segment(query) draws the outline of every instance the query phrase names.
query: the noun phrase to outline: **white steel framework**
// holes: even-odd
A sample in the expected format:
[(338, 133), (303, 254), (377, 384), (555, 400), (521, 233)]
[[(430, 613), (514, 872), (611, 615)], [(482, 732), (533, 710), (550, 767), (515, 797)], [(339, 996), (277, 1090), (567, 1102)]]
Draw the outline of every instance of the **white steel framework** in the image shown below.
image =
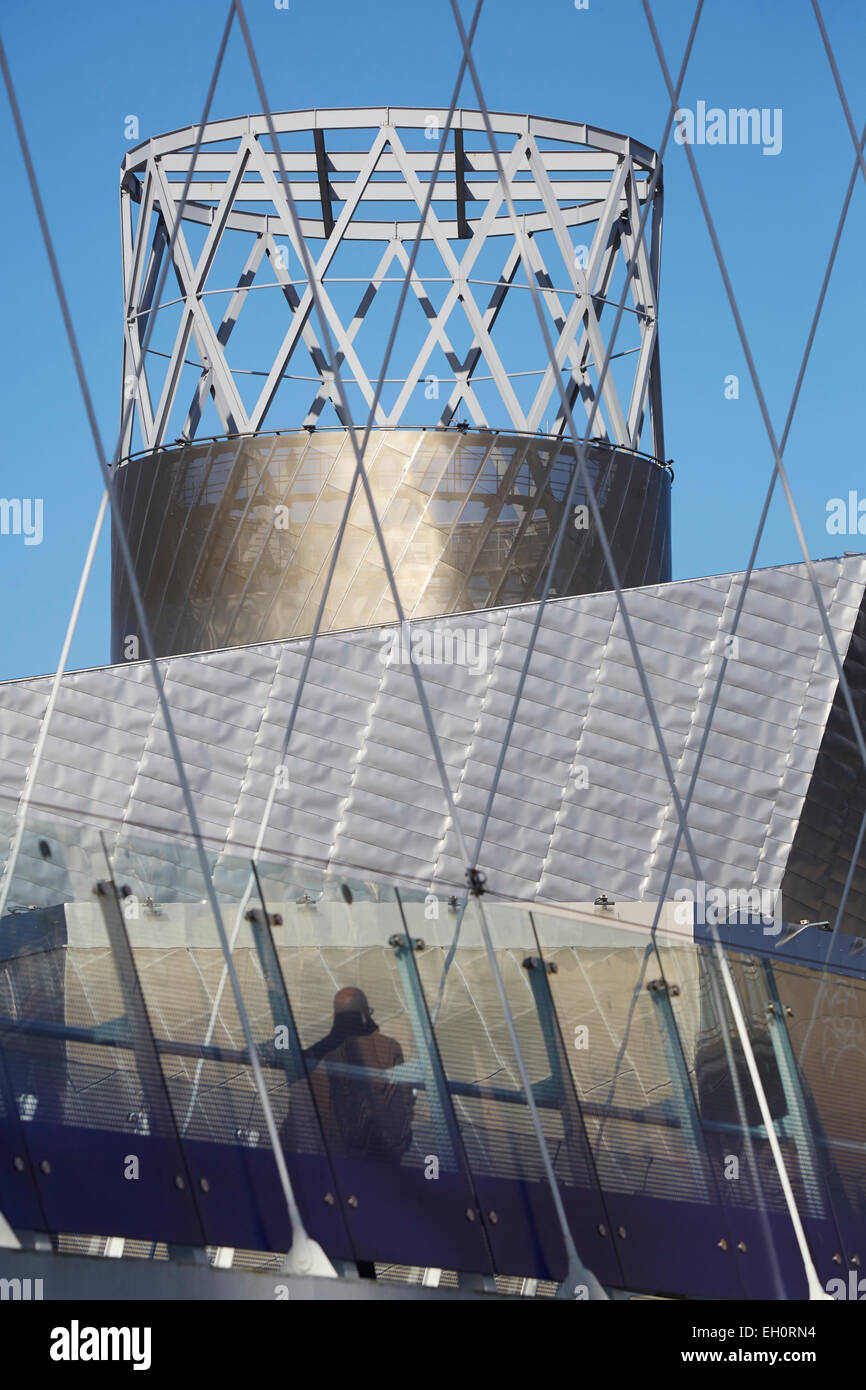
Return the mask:
[[(330, 421), (348, 425), (312, 321), (316, 296), (326, 312), (344, 381), (372, 408), (375, 380), (356, 341), (383, 286), (405, 274), (435, 163), (435, 145), (449, 113), (416, 109), (366, 108), (278, 114), (273, 119), (289, 184), (314, 266), (314, 286), (301, 269), (296, 235), (264, 115), (214, 122), (161, 136), (134, 148), (122, 165), (121, 208), (125, 318), (123, 369), (126, 393), (135, 397), (120, 455), (132, 453), (134, 418), (144, 450), (201, 433), (246, 434), (269, 428)], [(580, 124), (507, 114), (493, 116), (503, 173), (499, 175), (480, 112), (457, 111), (422, 232), (423, 249), (410, 284), (423, 315), (401, 342), (390, 400), (377, 403), (376, 425), (452, 424), (459, 412), (477, 427), (564, 435), (566, 426), (558, 385), (537, 322), (509, 320), (504, 312), (527, 287), (519, 275), (522, 249), (550, 317), (549, 327), (570, 404), (592, 412), (626, 265), (635, 262), (628, 286), (630, 342), (621, 334), (614, 369), (606, 374), (594, 416), (593, 436), (664, 459), (657, 320), (663, 181), (656, 180), (646, 245), (636, 234), (658, 156), (639, 142)], [(253, 318), (275, 294), (282, 303), (280, 337), (269, 362), (235, 362), (233, 335), (243, 309), (245, 341), (260, 345)], [(169, 244), (179, 295), (153, 303), (162, 261)], [(140, 360), (148, 318), (165, 314), (172, 334)], [(284, 382), (301, 383), (306, 403), (283, 418), (278, 394)], [(363, 271), (358, 242), (378, 244)], [(212, 430), (201, 427), (209, 401), (214, 409)], [(190, 178), (188, 197), (178, 218), (185, 181)]]

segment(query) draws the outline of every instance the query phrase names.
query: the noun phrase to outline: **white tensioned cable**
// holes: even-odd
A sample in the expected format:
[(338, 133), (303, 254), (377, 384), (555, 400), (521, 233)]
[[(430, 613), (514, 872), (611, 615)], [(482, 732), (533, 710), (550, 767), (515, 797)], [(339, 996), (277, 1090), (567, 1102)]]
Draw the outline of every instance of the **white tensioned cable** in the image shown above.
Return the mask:
[[(690, 144), (685, 142), (684, 147), (743, 350), (794, 526), (803, 554), (824, 631), (855, 731), (863, 760), (866, 768), (866, 742), (856, 722), (856, 714), (816, 576), (773, 428), (725, 261)], [(783, 1159), (766, 1095), (758, 1070), (728, 962), (723, 950), (715, 923), (711, 923), (711, 932), (722, 977), (762, 1116), (806, 1273), (810, 1299), (819, 1300), (829, 1298), (818, 1279)], [(649, 1), (642, 1), (668, 92), (673, 90), (668, 69)]]
[[(750, 1171), (753, 1177), (759, 1220), (768, 1256), (777, 1299), (782, 1302), (787, 1298), (776, 1242), (770, 1222), (762, 1178), (746, 1116), (746, 1110), (738, 1071), (733, 1054), (728, 1028), (724, 1025), (724, 1010), (718, 982), (711, 968), (707, 968), (707, 979), (716, 1016), (720, 1021), (720, 1034), (734, 1094), (735, 1107), (739, 1118)], [(651, 938), (645, 950), (614, 1068), (613, 1078), (604, 1104), (609, 1107), (613, 1102), (621, 1063), (627, 1049), (631, 1029), (648, 964), (654, 954), (663, 980), (667, 983), (663, 962), (656, 945), (655, 938)], [(714, 1165), (710, 1164), (713, 1185), (727, 1226), (727, 1208), (721, 1194)], [(599, 1157), (607, 1113), (601, 1119), (595, 1141), (596, 1161)], [(688, 1068), (688, 1059), (678, 1029), (675, 1038), (685, 1064)]]
[[(851, 858), (833, 928), (827, 945), (821, 979), (811, 1011), (809, 1021), (797, 1060), (802, 1064), (806, 1049), (815, 1025), (827, 985), (827, 968), (834, 948), (857, 867), (866, 829), (866, 810), (864, 810)], [(858, 144), (853, 117), (818, 1), (812, 0), (813, 9), (849, 131), (857, 152), (853, 179), (858, 169), (866, 180), (866, 165), (863, 154), (866, 137), (866, 127)]]
[[(778, 452), (780, 459), (784, 454), (829, 284), (854, 190), (858, 169), (866, 176), (863, 152), (866, 141), (866, 125), (858, 142), (852, 114), (817, 0), (811, 0), (850, 134), (855, 147), (855, 160), (833, 241), (780, 443)], [(731, 636), (736, 634), (779, 472), (778, 462), (774, 462), (769, 485), (748, 565), (730, 631)], [(690, 805), (729, 660), (724, 654), (713, 694), (703, 736), (698, 751), (685, 803), (687, 810)], [(680, 836), (677, 830), (673, 851), (659, 900), (661, 904), (670, 881)], [(829, 960), (841, 914), (837, 914), (836, 922), (828, 947), (825, 964)], [(659, 909), (657, 909), (652, 930), (654, 935), (659, 919)], [(820, 989), (813, 1009), (812, 1022), (820, 995)], [(863, 825), (857, 842), (862, 843)]]
[[(32, 760), (25, 776), (25, 783), (16, 817), (16, 829), (0, 882), (0, 918), (4, 913), (26, 827), (26, 817), (37, 780), (50, 727), (90, 575), (107, 509), (108, 495), (107, 490), (103, 495), (95, 522), (47, 705), (41, 722)], [(227, 18), (207, 94), (188, 174), (182, 189), (179, 205), (181, 218), (188, 199), (192, 175), (222, 64), (234, 15), (233, 3)], [(137, 398), (137, 388), (146, 360), (150, 339), (155, 327), (156, 317), (155, 312), (148, 319), (138, 364), (132, 376), (132, 389), (126, 389), (117, 440), (111, 463), (112, 470), (117, 466), (127, 426)], [(159, 305), (177, 234), (178, 223), (167, 241), (167, 253), (158, 280), (154, 300)]]
[[(861, 154), (866, 138), (866, 126), (864, 128), (832, 244), (780, 442), (780, 454), (784, 454), (832, 273), (850, 206), (859, 166), (862, 170)], [(778, 475), (778, 469), (774, 464), (751, 553), (730, 629), (730, 635), (736, 635)], [(684, 812), (688, 815), (730, 658), (723, 654), (719, 675), (716, 681), (684, 804)], [(866, 826), (866, 812), (864, 812), (834, 926), (827, 947), (825, 967), (829, 962), (850, 889)], [(654, 942), (663, 906), (673, 873), (682, 832), (678, 825), (649, 934)], [(814, 1024), (826, 984), (826, 977), (822, 977), (799, 1056), (801, 1062)], [(608, 1105), (612, 1101), (621, 1062), (628, 1044), (631, 1020), (630, 1014), (616, 1061), (611, 1089), (608, 1094)], [(755, 1160), (751, 1136), (747, 1129), (744, 1134), (751, 1165), (759, 1184), (760, 1176)], [(732, 1071), (735, 1088), (739, 1086), (738, 1075)], [(775, 1247), (768, 1238), (771, 1253), (775, 1256)], [(636, 995), (641, 985), (640, 979), (636, 986)]]
[[(281, 746), (278, 766), (284, 766), (306, 684), (358, 482), (384, 384), (433, 196), (466, 69), (465, 53), (460, 64), (448, 114), (438, 147), (408, 265), (402, 280), (402, 286), (367, 422), (337, 533), (312, 631), (307, 641), (301, 670)], [(277, 773), (272, 778), (251, 856), (252, 862), (257, 864), (269, 825), (277, 790)], [(255, 888), (255, 874), (251, 871), (240, 900), (229, 948), (234, 949), (244, 918), (245, 910)], [(206, 1043), (211, 1041), (227, 977), (224, 969), (215, 993), (206, 1035)], [(203, 1064), (197, 1063), (189, 1105), (183, 1127), (184, 1132), (191, 1117), (199, 1087)], [(483, 0), (477, 0), (469, 35), (470, 48), (480, 17)]]
[[(266, 95), (241, 0), (237, 0), (237, 9), (257, 87), (268, 125), (273, 150), (278, 164), (296, 243), (308, 282), (312, 288), (323, 341), (324, 354), (331, 363), (338, 395), (361, 472), (361, 476), (398, 620), (401, 626), (405, 618), (369, 482), (355, 435), (350, 411), (332, 342), (327, 318), (315, 288), (314, 268), (300, 226)], [(510, 1009), (501, 975), (495, 957), (483, 907), (479, 898), (478, 911), (515, 1056), (567, 1255), (568, 1267), (567, 1286), (587, 1286), (595, 1299), (606, 1297), (598, 1282), (580, 1260), (570, 1229)], [(417, 664), (411, 663), (416, 690), (457, 840), (469, 873), (468, 847), (463, 835), (426, 692)], [(467, 45), (466, 35), (461, 26), (461, 36), (469, 67), (474, 67)]]
[[(784, 454), (829, 284), (849, 209), (858, 170), (858, 158), (855, 161), (812, 320), (793, 395), (780, 442), (780, 456)], [(778, 468), (775, 462), (730, 629), (730, 637), (736, 634), (755, 565), (778, 475)], [(723, 654), (719, 674), (715, 684), (702, 737), (696, 753), (695, 763), (684, 804), (686, 813), (690, 807), (711, 728), (730, 658)], [(670, 882), (681, 836), (678, 827), (651, 930), (654, 936), (659, 920), (661, 907)], [(866, 126), (860, 144), (860, 151), (866, 143)]]
[[(639, 652), (636, 644), (592, 483), (585, 462), (585, 452), (576, 431), (566, 392), (556, 365), (556, 358), (540, 301), (538, 290), (520, 231), (520, 227), (492, 129), (490, 118), (474, 62), (466, 46), (466, 35), (457, 4), (452, 0), (452, 9), (465, 51), (502, 189), (509, 211), (528, 283), (544, 338), (549, 360), (554, 370), (565, 414), (577, 455), (579, 468), (582, 473), (608, 568), (615, 585), (624, 625), (629, 636), (644, 694), (655, 728), (662, 759), (665, 764), (673, 797), (677, 800), (678, 794)], [(482, 905), (479, 900), (478, 906), (485, 946), (501, 1000), (522, 1079), (526, 1074), (505, 990)], [(537, 1113), (531, 1103), (530, 1107), (542, 1153), (549, 1164), (549, 1156)], [(564, 509), (560, 530), (562, 534), (576, 485), (575, 474)], [(690, 43), (702, 8), (702, 0), (699, 0)], [(611, 347), (606, 352), (605, 370), (609, 367)], [(524, 1083), (529, 1101), (530, 1095), (527, 1077)], [(537, 612), (543, 611), (546, 594)]]
[[(784, 454), (828, 288), (849, 209), (860, 161), (856, 157), (833, 240), (795, 385), (780, 443), (780, 454)], [(774, 464), (770, 481), (730, 629), (730, 635), (736, 634), (755, 564), (779, 470)], [(723, 655), (719, 674), (715, 684), (703, 732), (695, 757), (695, 763), (684, 802), (684, 811), (688, 815), (730, 658)], [(674, 867), (682, 833), (677, 825), (673, 844), (649, 934), (654, 940)], [(842, 909), (847, 898), (852, 876), (850, 869), (842, 901)], [(866, 830), (866, 812), (857, 838), (860, 845)], [(831, 956), (836, 927), (829, 943), (826, 960)], [(859, 146), (866, 144), (866, 126)], [(857, 849), (851, 863), (856, 863)]]
[[(686, 141), (683, 146), (688, 160), (733, 315), (764, 425), (772, 449), (777, 471), (784, 490), (796, 536), (801, 549), (827, 644), (837, 672), (838, 681), (851, 719), (853, 732), (866, 771), (866, 740), (858, 720), (851, 693), (815, 571), (775, 434), (742, 319), (690, 144)], [(642, 0), (650, 25), (666, 84), (671, 91), (670, 76), (659, 41), (648, 0)]]
[[(826, 1297), (818, 1281), (784, 1166), (777, 1138), (774, 1131), (770, 1136), (770, 1143), (789, 1206), (789, 1212), (798, 1240), (811, 1296), (816, 1298)], [(669, 769), (669, 759), (664, 745), (642, 662), (631, 632), (630, 622), (619, 588), (617, 592), (625, 628), (630, 635), (632, 649), (665, 767)], [(756, 1087), (765, 1122), (773, 1124), (748, 1037), (740, 1028), (743, 1046), (753, 1083)], [(673, 777), (669, 774), (673, 798), (697, 879), (701, 877), (698, 863)], [(489, 139), (502, 176), (501, 165), (492, 132), (489, 116), (473, 61), (470, 56), (469, 64), (479, 103), (484, 113)], [(585, 466), (564, 386), (560, 383), (560, 392), (565, 413), (581, 465)], [(551, 363), (555, 363), (555, 356), (537, 293), (533, 297)], [(733, 990), (733, 982), (716, 932), (716, 941), (720, 968), (728, 990)], [(732, 1000), (732, 1009), (738, 1028), (743, 1021), (738, 1000)], [(463, 38), (463, 27), (456, 1), (451, 0), (456, 22)], [(595, 516), (597, 504), (586, 474), (588, 492)], [(668, 90), (674, 107), (677, 99), (673, 85), (668, 79)], [(606, 535), (600, 535), (604, 550), (607, 543)], [(528, 262), (524, 258), (524, 266), (529, 280)], [(741, 1115), (741, 1123), (745, 1124), (745, 1116)]]
[[(763, 1191), (759, 1173), (756, 1188), (762, 1225), (770, 1256), (775, 1281), (778, 1289), (782, 1289), (781, 1275), (777, 1255), (767, 1214)], [(747, 1119), (741, 1091), (735, 1072), (734, 1060), (732, 1055), (729, 1038), (724, 1037), (724, 1043), (728, 1065), (733, 1077), (735, 1097), (741, 1124), (746, 1135), (747, 1143), (753, 1162), (753, 1167), (757, 1174), (757, 1168), (754, 1162), (751, 1140), (747, 1127)], [(577, 436), (571, 412), (563, 388), (560, 384), (560, 392), (563, 402), (564, 411), (577, 452), (579, 463), (583, 464), (583, 457), (578, 436)], [(553, 352), (539, 300), (538, 291), (534, 290), (534, 300), (536, 309), (545, 339), (549, 357), (553, 361)], [(695, 28), (702, 8), (702, 0), (699, 0), (688, 47), (686, 54), (687, 61), (694, 35)], [(640, 654), (635, 643), (631, 647), (634, 654), (636, 667), (640, 673), (644, 674)], [(486, 110), (483, 97), (477, 75), (473, 70), (473, 76), (480, 105)], [(647, 216), (649, 208), (649, 197), (645, 204), (644, 212), (639, 230), (639, 238), (643, 236)], [(644, 693), (651, 716), (655, 714), (654, 707), (647, 686), (644, 680)], [(665, 141), (669, 134), (671, 118), (676, 105), (676, 97), (672, 102), (671, 109), (665, 131)], [(663, 761), (666, 761), (666, 749), (658, 729), (657, 736)], [(675, 802), (677, 799), (677, 791), (672, 775), (672, 770), (669, 770), (669, 781)], [(620, 590), (618, 594), (625, 624), (628, 628), (628, 615), (625, 609)], [(615, 585), (619, 580), (611, 556), (608, 561)], [(530, 287), (533, 288), (530, 270), (524, 258), (524, 267)], [(587, 486), (591, 502), (595, 500), (591, 482), (587, 475)], [(603, 522), (599, 516), (603, 545), (607, 540)], [(491, 141), (491, 147), (495, 150), (490, 127), (489, 116), (487, 116), (488, 135)], [(440, 988), (440, 997), (437, 1003), (437, 1011), (442, 996), (441, 992), (444, 987), (445, 972), (443, 972), (443, 979)], [(456, 945), (456, 932), (450, 955), (452, 959)], [(608, 368), (611, 348), (609, 348), (604, 370)], [(693, 847), (690, 846), (693, 863), (697, 863)], [(691, 841), (686, 826), (687, 842)], [(458, 24), (460, 28), (459, 14), (456, 14)], [(566, 506), (564, 510), (564, 516), (568, 515)], [(640, 245), (640, 238), (637, 243), (638, 249)], [(452, 9), (456, 8), (452, 0)], [(599, 396), (601, 391), (601, 386), (599, 386)], [(628, 282), (628, 270), (626, 286)]]
[(798, 1063), (802, 1066), (807, 1047), (817, 1019), (819, 1010), (827, 985), (828, 967), (853, 881), (866, 831), (866, 809), (864, 812), (860, 824), (834, 923), (827, 945), (819, 983), (809, 1020), (798, 1055)]
[[(779, 452), (784, 452), (816, 330), (823, 306), (825, 296), (851, 199), (857, 170), (856, 159), (854, 169), (834, 240), (827, 268), (809, 334)], [(774, 467), (769, 489), (764, 505), (748, 568), (731, 628), (732, 635), (737, 630), (774, 488), (778, 470)], [(684, 804), (684, 810), (687, 814), (694, 792), (713, 717), (726, 671), (729, 658), (723, 656), (722, 664), (686, 798)], [(651, 929), (651, 936), (655, 936), (661, 909), (670, 880), (682, 832), (678, 825), (676, 839)], [(650, 193), (645, 203), (636, 244), (636, 249), (626, 273), (627, 280), (643, 238), (649, 203), (657, 174), (655, 173), (650, 186)], [(480, 841), (483, 836), (504, 759), (501, 755), (493, 781), (492, 791), (488, 801), (476, 851), (476, 860), (480, 851)], [(464, 893), (451, 950), (446, 962), (435, 1012), (438, 1012), (445, 977), (459, 933), (467, 897)], [(662, 157), (668, 140), (670, 119), (664, 133), (660, 148), (660, 158)], [(515, 701), (520, 699), (528, 663), (525, 662)], [(611, 341), (611, 349), (618, 331), (621, 315), (620, 311), (615, 323)], [(530, 655), (534, 646), (538, 628), (537, 622), (530, 640), (529, 649)], [(597, 406), (597, 400), (593, 405), (587, 434), (591, 434), (591, 426)], [(684, 64), (677, 82), (677, 95), (681, 87), (684, 74)], [(505, 734), (506, 744), (510, 736), (513, 718)], [(552, 565), (548, 572), (545, 590), (549, 584), (553, 570)], [(861, 150), (866, 137), (865, 128), (860, 144)], [(624, 296), (620, 301), (620, 310), (625, 306)], [(830, 51), (831, 64), (836, 72), (834, 60)], [(602, 381), (607, 368), (605, 363), (602, 374)], [(849, 127), (854, 128), (849, 114)], [(558, 553), (558, 548), (554, 553), (554, 562)], [(844, 103), (844, 92), (840, 91), (842, 98)], [(512, 715), (516, 712), (513, 706)]]
[[(578, 467), (573, 474), (563, 506), (561, 519), (528, 642), (474, 849), (474, 862), (478, 862), (522, 697), (539, 634), (552, 580), (566, 532), (569, 514), (578, 483), (583, 477), (593, 504), (595, 491), (585, 466), (585, 450), (576, 434), (564, 394), (564, 388), (559, 384), (577, 453)], [(622, 293), (617, 303), (613, 326), (587, 423), (585, 437), (590, 438), (613, 356), (617, 336), (624, 313), (632, 276), (644, 239), (646, 225), (659, 177), (676, 107), (676, 101), (670, 108), (660, 143), (656, 165), (650, 179), (631, 258), (626, 257), (627, 262)], [(451, 943), (445, 960), (433, 1012), (434, 1022), (441, 1007), (447, 978), (459, 940), (468, 894), (464, 890)], [(619, 604), (623, 607), (621, 586), (600, 511), (596, 505), (593, 516), (599, 529), (605, 559)], [(535, 274), (527, 262), (520, 245), (521, 257), (550, 358), (555, 361), (540, 304)], [(698, 1), (686, 45), (677, 83), (677, 98), (687, 70), (703, 6), (703, 0)], [(671, 770), (667, 779), (675, 796), (676, 791)], [(665, 755), (660, 732), (656, 732), (664, 759)], [(555, 368), (556, 380), (561, 383), (560, 372)], [(645, 688), (644, 693), (652, 713), (651, 703)], [(503, 172), (500, 161), (499, 174), (502, 179)]]
[[(220, 905), (211, 875), (196, 813), (158, 663), (154, 657), (149, 627), (134, 569), (124, 523), (116, 500), (113, 475), (106, 459), (92, 399), (32, 160), (3, 45), (0, 39), (0, 62), (39, 223), (100, 467), (111, 506), (116, 536), (127, 573), (138, 620), (176, 768), (205, 885), (230, 977), (255, 1084), (270, 1139), (293, 1233), (292, 1252), (297, 1270), (322, 1269), (327, 1262), (319, 1247), (307, 1234), (295, 1197), (282, 1149), (239, 979), (230, 953)], [(220, 52), (224, 52), (232, 17), (237, 7), (233, 0)]]
[[(861, 757), (866, 767), (866, 748), (838, 651), (823, 601), (782, 460), (793, 411), (793, 403), (781, 444), (777, 445), (736, 300), (691, 150), (686, 141), (686, 151), (738, 331), (775, 459), (771, 490), (777, 476), (781, 477), (796, 533), (802, 550), (830, 651), (837, 669), (839, 684), (844, 696)], [(813, 0), (813, 4), (845, 111), (845, 115), (856, 151), (855, 174), (858, 166), (866, 178), (863, 150), (866, 132), (858, 142), (850, 111), (817, 1)], [(669, 86), (669, 76), (650, 11), (643, 0), (666, 81)], [(853, 173), (831, 257), (831, 265), (837, 247), (855, 178)], [(795, 394), (799, 392), (805, 367), (804, 359)], [(818, 322), (815, 318), (807, 350), (811, 349), (811, 340)], [(822, 292), (821, 304), (829, 275), (829, 266)], [(764, 509), (769, 506), (769, 495)]]

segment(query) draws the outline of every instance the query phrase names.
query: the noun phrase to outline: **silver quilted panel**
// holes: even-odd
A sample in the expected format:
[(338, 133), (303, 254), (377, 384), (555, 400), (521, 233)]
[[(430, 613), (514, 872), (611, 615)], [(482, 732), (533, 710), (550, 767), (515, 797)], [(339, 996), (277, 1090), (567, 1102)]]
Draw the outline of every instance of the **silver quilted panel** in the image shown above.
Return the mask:
[[(623, 900), (651, 897), (660, 890), (678, 824), (615, 595), (598, 594), (548, 603), (480, 859), (493, 891), (516, 898), (579, 902), (604, 891)], [(381, 629), (364, 629), (320, 637), (287, 762), (288, 787), (277, 795), (264, 852), (400, 879), (462, 886), (465, 867), (444, 801), (409, 666), (384, 663)], [(837, 682), (803, 564), (755, 572), (688, 819), (705, 880), (725, 886), (778, 888)], [(165, 730), (146, 663), (71, 673), (63, 681), (34, 798), (33, 831), (25, 840), (15, 898), (50, 902), (58, 874), (36, 851), (37, 826), (53, 811), (116, 830), (186, 836), (188, 825)], [(165, 685), (202, 828), (216, 859), (243, 854), (256, 837), (306, 648), (304, 639), (163, 660)], [(627, 602), (680, 794), (685, 796), (743, 576), (734, 574), (628, 591)], [(462, 625), (487, 637), (486, 669), (456, 664), (421, 666), (463, 830), (472, 853), (535, 614), (534, 604), (412, 624), (430, 634)], [(7, 823), (17, 801), (50, 690), (49, 677), (0, 685), (0, 786)], [(866, 581), (866, 555), (816, 565), (838, 646), (844, 658)], [(157, 871), (164, 889), (200, 896), (200, 888), (168, 854)], [(681, 845), (675, 882), (694, 878)]]

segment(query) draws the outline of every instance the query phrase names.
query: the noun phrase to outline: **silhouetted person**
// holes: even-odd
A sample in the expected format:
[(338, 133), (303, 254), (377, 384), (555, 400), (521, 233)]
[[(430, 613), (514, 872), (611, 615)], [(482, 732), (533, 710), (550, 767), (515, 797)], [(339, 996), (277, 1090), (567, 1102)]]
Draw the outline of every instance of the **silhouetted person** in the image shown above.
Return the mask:
[[(368, 1001), (362, 990), (350, 987), (339, 990), (334, 999), (334, 1018), (330, 1032), (305, 1052), (312, 1090), (329, 1150), (340, 1156), (398, 1163), (411, 1144), (414, 1100), (411, 1087), (376, 1075), (404, 1063), (403, 1053), (397, 1041), (381, 1033), (374, 1021)], [(338, 1065), (364, 1068), (365, 1075), (343, 1074), (336, 1069)]]
[[(413, 1087), (395, 1082), (381, 1074), (405, 1061), (398, 1042), (378, 1031), (366, 995), (360, 989), (349, 987), (339, 990), (334, 999), (334, 1017), (330, 1032), (304, 1052), (310, 1086), (329, 1153), (333, 1156), (398, 1164), (412, 1142)], [(297, 1149), (298, 1127), (314, 1123), (301, 1092), (291, 1099), (282, 1132), (283, 1145), (289, 1151)], [(376, 1278), (373, 1262), (357, 1261), (358, 1272), (362, 1277)], [(340, 1065), (359, 1069), (355, 1074), (339, 1072)]]

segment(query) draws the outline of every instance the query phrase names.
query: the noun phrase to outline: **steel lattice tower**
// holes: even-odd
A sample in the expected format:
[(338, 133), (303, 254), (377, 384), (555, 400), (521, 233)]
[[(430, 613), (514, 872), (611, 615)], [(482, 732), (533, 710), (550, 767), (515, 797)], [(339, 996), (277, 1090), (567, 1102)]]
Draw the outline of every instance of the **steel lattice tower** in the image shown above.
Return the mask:
[[(635, 236), (658, 156), (634, 140), (576, 124), (501, 113), (493, 117), (504, 173), (517, 215), (511, 218), (480, 113), (460, 110), (433, 189), (434, 146), (448, 113), (387, 108), (285, 113), (274, 118), (284, 165), (314, 268), (315, 288), (307, 282), (264, 116), (209, 123), (193, 166), (196, 127), (152, 139), (129, 153), (122, 170), (121, 213), (125, 305), (124, 390), (135, 398), (116, 483), (157, 648), (162, 655), (309, 633), (354, 469), (349, 430), (365, 423), (374, 403), (377, 371), (426, 198), (431, 201), (391, 366), (377, 405), (364, 461), (404, 606), (410, 618), (463, 611), (539, 598), (576, 463), (556, 380), (520, 269), (522, 245), (535, 276), (575, 417), (592, 412), (618, 297), (632, 260), (627, 315), (596, 411), (586, 457), (623, 583), (635, 585), (670, 579), (670, 474), (665, 465), (657, 330), (663, 183), (657, 179), (645, 247)], [(323, 618), (326, 629), (393, 621), (394, 609), (365, 498), (357, 489)], [(578, 487), (552, 590), (562, 595), (607, 588), (607, 571)], [(120, 660), (133, 625), (126, 576), (114, 557), (113, 656)], [(327, 315), (348, 397), (346, 409), (313, 326), (314, 288)], [(169, 245), (178, 292), (153, 303), (163, 258)], [(152, 315), (157, 315), (144, 363), (141, 346)]]

